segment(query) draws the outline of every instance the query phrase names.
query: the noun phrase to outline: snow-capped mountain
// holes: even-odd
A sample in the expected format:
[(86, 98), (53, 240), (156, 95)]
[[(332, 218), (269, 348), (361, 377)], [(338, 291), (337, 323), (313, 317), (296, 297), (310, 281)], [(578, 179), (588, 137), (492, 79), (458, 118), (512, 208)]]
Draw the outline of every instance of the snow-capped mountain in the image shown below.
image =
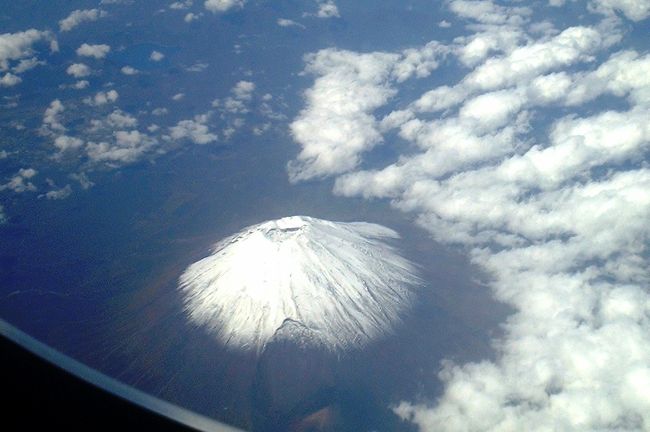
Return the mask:
[(215, 245), (211, 255), (189, 266), (180, 278), (180, 288), (185, 298), (185, 307), (191, 321), (212, 331), (222, 343), (236, 349), (261, 350), (287, 318), (296, 321), (310, 329), (312, 343), (323, 344), (333, 350), (355, 348), (390, 332), (400, 319), (400, 315), (410, 304), (414, 288), (420, 283), (415, 266), (402, 256), (387, 242), (400, 237), (396, 232), (380, 225), (362, 222), (342, 223), (301, 216), (292, 216), (251, 226)]

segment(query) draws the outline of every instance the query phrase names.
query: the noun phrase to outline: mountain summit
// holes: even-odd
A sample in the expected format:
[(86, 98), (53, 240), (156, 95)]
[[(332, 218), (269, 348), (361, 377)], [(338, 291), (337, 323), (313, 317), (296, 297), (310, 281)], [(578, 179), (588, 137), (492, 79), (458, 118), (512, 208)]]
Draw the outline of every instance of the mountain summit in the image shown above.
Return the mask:
[(294, 320), (310, 330), (312, 343), (326, 346), (332, 350), (345, 350), (362, 345), (391, 331), (400, 318), (400, 314), (409, 306), (414, 288), (420, 283), (415, 266), (399, 254), (389, 241), (400, 238), (396, 232), (380, 225), (362, 222), (342, 223), (301, 216), (292, 216), (248, 227), (216, 244), (211, 255), (189, 266), (181, 276), (179, 282), (190, 320), (214, 333), (221, 342), (233, 348), (260, 351), (287, 319)]

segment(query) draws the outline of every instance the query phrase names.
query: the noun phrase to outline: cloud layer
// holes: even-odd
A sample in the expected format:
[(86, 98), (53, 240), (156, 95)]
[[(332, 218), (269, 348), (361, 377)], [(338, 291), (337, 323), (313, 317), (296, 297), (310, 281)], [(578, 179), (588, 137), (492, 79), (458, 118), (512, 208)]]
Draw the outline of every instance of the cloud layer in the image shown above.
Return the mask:
[[(460, 72), (455, 80), (429, 89), (392, 112), (388, 109), (402, 82), (420, 75), (397, 73), (407, 56), (402, 53), (358, 53), (328, 49), (307, 57), (306, 71), (317, 77), (305, 95), (306, 106), (292, 124), (292, 132), (301, 149), (297, 159), (289, 165), (289, 177), (295, 181), (335, 175), (335, 194), (390, 200), (393, 206), (412, 215), (438, 241), (460, 246), (491, 275), (494, 296), (517, 310), (504, 324), (505, 336), (494, 343), (499, 359), (462, 365), (446, 361), (439, 375), (446, 387), (440, 400), (417, 404), (405, 401), (394, 408), (399, 415), (418, 424), (422, 430), (448, 431), (527, 430), (647, 430), (650, 426), (650, 304), (648, 262), (650, 203), (650, 172), (646, 162), (650, 145), (650, 87), (648, 54), (618, 46), (625, 37), (619, 11), (632, 21), (646, 18), (645, 2), (591, 1), (589, 11), (602, 15), (592, 24), (555, 29), (550, 23), (534, 23), (534, 11), (527, 7), (506, 7), (491, 1), (451, 1), (448, 8), (468, 24), (469, 33), (445, 47), (435, 45), (433, 63), (423, 75), (437, 66), (443, 52)], [(380, 168), (364, 168), (364, 154), (379, 145), (388, 145), (386, 132), (407, 145), (409, 150)], [(377, 117), (378, 107), (390, 114)]]

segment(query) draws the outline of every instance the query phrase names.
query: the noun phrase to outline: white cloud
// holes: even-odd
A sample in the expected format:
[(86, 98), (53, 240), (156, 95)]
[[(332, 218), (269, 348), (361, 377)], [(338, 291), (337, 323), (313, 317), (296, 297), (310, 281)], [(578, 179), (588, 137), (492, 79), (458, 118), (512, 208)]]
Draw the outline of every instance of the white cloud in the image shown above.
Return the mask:
[(433, 41), (418, 49), (410, 48), (401, 52), (402, 57), (394, 66), (393, 74), (398, 83), (415, 76), (418, 78), (423, 78), (429, 76), (433, 70), (437, 69), (440, 61), (449, 51), (447, 47), (435, 41)]
[(76, 51), (77, 55), (81, 56), (92, 57), (96, 59), (100, 59), (105, 57), (109, 53), (111, 49), (109, 45), (103, 44), (92, 44), (83, 43)]
[(55, 132), (62, 132), (66, 130), (62, 123), (62, 113), (64, 112), (65, 108), (59, 99), (55, 99), (50, 103), (49, 107), (45, 110), (43, 120), (43, 127), (46, 131)]
[(249, 105), (253, 97), (253, 93), (255, 89), (255, 84), (252, 82), (243, 80), (236, 83), (234, 87), (231, 90), (232, 95), (222, 100), (216, 99), (212, 102), (212, 106), (221, 110), (225, 114), (235, 115), (248, 113), (250, 109)]
[(157, 144), (156, 140), (148, 135), (135, 130), (129, 131), (118, 131), (114, 132), (112, 140), (103, 141), (98, 143), (92, 142), (88, 142), (85, 148), (87, 156), (94, 162), (106, 163), (110, 166), (116, 166), (135, 162), (140, 159)]
[(318, 10), (316, 16), (319, 18), (327, 18), (340, 17), (340, 13), (336, 4), (333, 0), (319, 0)]
[(81, 24), (85, 22), (90, 22), (98, 20), (100, 18), (107, 16), (107, 14), (105, 11), (98, 9), (88, 9), (84, 10), (76, 10), (71, 13), (68, 17), (59, 21), (59, 27), (60, 31), (65, 32), (69, 31)]
[(223, 100), (216, 99), (212, 102), (212, 106), (216, 108), (221, 108), (225, 112), (231, 114), (244, 114), (249, 112), (249, 108), (245, 102), (232, 97), (229, 97)]
[(414, 104), (414, 108), (420, 111), (437, 111), (447, 109), (456, 105), (474, 92), (493, 90), (509, 86), (538, 77), (544, 73), (568, 66), (578, 62), (592, 61), (594, 52), (605, 47), (605, 42), (596, 29), (585, 27), (570, 27), (548, 40), (536, 41), (514, 49), (506, 56), (490, 58), (466, 75), (461, 82), (452, 87), (442, 86), (425, 93)]
[(54, 145), (59, 151), (64, 152), (70, 150), (74, 150), (78, 149), (82, 147), (84, 143), (84, 141), (78, 138), (65, 135), (61, 135), (56, 137), (54, 141)]
[(185, 68), (186, 71), (190, 72), (194, 72), (196, 73), (205, 71), (209, 66), (209, 64), (207, 63), (198, 62), (194, 64)]
[[(350, 99), (360, 104), (380, 88), (388, 93), (362, 113), (370, 117), (375, 144), (381, 141), (384, 131), (396, 128), (400, 138), (412, 145), (395, 160), (373, 170), (359, 169), (366, 146), (346, 152), (342, 160), (316, 169), (308, 165), (288, 173), (294, 181), (336, 173), (335, 194), (389, 199), (395, 208), (411, 214), (436, 240), (464, 248), (473, 260), (490, 274), (493, 295), (516, 311), (504, 324), (504, 336), (495, 342), (497, 360), (462, 364), (445, 361), (439, 376), (446, 388), (438, 401), (398, 403), (394, 412), (426, 431), (567, 430), (647, 430), (650, 426), (650, 303), (648, 266), (650, 237), (650, 172), (647, 162), (650, 151), (650, 56), (626, 49), (607, 56), (602, 54), (621, 34), (605, 32), (606, 25), (571, 27), (554, 34), (548, 26), (542, 32), (519, 30), (498, 36), (489, 25), (518, 26), (531, 20), (530, 9), (506, 8), (489, 1), (453, 1), (450, 6), (459, 16), (480, 22), (467, 27), (476, 33), (456, 39), (452, 51), (467, 73), (457, 81), (438, 86), (404, 107), (404, 100), (379, 122), (371, 115), (376, 108), (386, 108), (399, 83), (395, 77), (372, 80), (361, 79), (361, 65), (348, 77), (342, 64), (329, 59), (306, 95), (306, 106), (291, 125), (303, 127), (306, 134), (293, 136), (317, 161), (325, 147), (319, 129), (303, 121), (312, 115), (320, 125), (353, 123), (357, 133), (366, 127), (359, 119), (359, 109), (343, 109)], [(351, 140), (340, 136), (325, 154), (332, 155)], [(357, 64), (369, 54), (346, 52), (351, 64)], [(339, 79), (321, 88), (321, 79), (329, 74)], [(397, 65), (400, 52), (384, 63)], [(606, 94), (609, 100), (585, 105)], [(542, 128), (535, 122), (539, 116), (545, 119)], [(315, 57), (308, 57), (309, 72)], [(348, 92), (338, 91), (341, 82)], [(425, 112), (439, 111), (434, 117)]]
[(577, 105), (590, 101), (603, 94), (612, 94), (619, 97), (629, 95), (632, 103), (648, 104), (650, 100), (650, 77), (647, 71), (650, 66), (650, 55), (641, 56), (635, 51), (628, 50), (615, 53), (595, 70), (587, 73), (578, 74), (572, 79), (571, 86), (566, 95), (566, 104)]
[(139, 73), (140, 72), (136, 69), (128, 65), (121, 68), (121, 73), (125, 75), (135, 75)]
[[(260, 96), (255, 94), (256, 86), (254, 82), (246, 80), (240, 80), (230, 90), (230, 96), (222, 99), (217, 98), (212, 101), (212, 107), (216, 108), (220, 118), (225, 124), (221, 131), (220, 135), (223, 139), (228, 140), (238, 131), (243, 128), (246, 123), (244, 115), (255, 109), (259, 115), (272, 120), (284, 120), (286, 117), (275, 112), (271, 105), (272, 96), (268, 94)], [(252, 103), (255, 98), (256, 104)]]
[(169, 7), (170, 9), (179, 10), (185, 10), (189, 8), (193, 5), (193, 1), (191, 0), (185, 0), (183, 1), (176, 1), (170, 4)]
[(13, 176), (7, 183), (0, 185), (0, 191), (6, 190), (10, 190), (16, 193), (31, 192), (38, 190), (32, 182), (28, 181), (39, 173), (33, 168), (21, 168), (16, 175)]
[(0, 203), (0, 224), (6, 223), (7, 219), (8, 219), (4, 210), (4, 208)]
[(192, 13), (190, 12), (185, 15), (184, 20), (186, 23), (190, 23), (197, 20), (201, 18), (202, 14), (198, 14)]
[(578, 61), (589, 61), (596, 50), (603, 47), (603, 41), (599, 32), (592, 28), (584, 27), (570, 27), (548, 41), (538, 42), (515, 49), (506, 57), (502, 58), (490, 59), (469, 74), (464, 80), (467, 86), (483, 90), (493, 89), (512, 84), (519, 80), (531, 78), (545, 72), (561, 67), (565, 67)]
[(240, 81), (233, 87), (232, 91), (236, 99), (243, 100), (250, 100), (252, 97), (252, 93), (255, 88), (255, 83), (248, 81)]
[(185, 94), (183, 93), (177, 93), (170, 98), (175, 101), (179, 101), (183, 99), (185, 96)]
[(302, 149), (296, 160), (289, 163), (289, 174), (292, 182), (344, 172), (354, 168), (359, 162), (359, 156), (382, 141), (375, 118), (371, 114), (374, 109), (386, 103), (395, 91), (386, 83), (390, 76), (393, 64), (399, 59), (398, 55), (382, 53), (359, 54), (332, 49), (327, 49), (307, 57), (307, 72), (318, 76), (313, 87), (304, 94), (308, 105), (291, 124), (291, 133)]
[(650, 14), (650, 1), (646, 0), (591, 0), (590, 5), (593, 10), (609, 15), (610, 15), (618, 11), (622, 12), (628, 19), (635, 21), (640, 21), (646, 19)]
[(162, 116), (168, 114), (168, 112), (169, 112), (167, 108), (157, 108), (153, 110), (152, 111), (152, 115), (158, 116)]
[(154, 50), (150, 55), (150, 60), (157, 62), (161, 61), (165, 56), (164, 54), (158, 51)]
[[(159, 143), (156, 137), (137, 130), (139, 122), (135, 116), (114, 107), (107, 114), (105, 106), (117, 101), (119, 95), (116, 90), (98, 91), (95, 95), (83, 99), (84, 103), (93, 107), (102, 107), (98, 110), (93, 108), (85, 108), (88, 113), (85, 127), (78, 127), (74, 129), (75, 134), (67, 132), (63, 125), (65, 108), (58, 99), (53, 101), (45, 112), (41, 129), (42, 134), (50, 137), (55, 151), (52, 156), (53, 160), (69, 163), (76, 161), (87, 166), (102, 165), (109, 168), (116, 168), (126, 164), (134, 163), (151, 154), (156, 150), (158, 154), (163, 153), (164, 149), (159, 148)], [(78, 175), (69, 177), (79, 182), (84, 189), (92, 186), (92, 182), (84, 175)], [(65, 195), (66, 188), (59, 188), (51, 184), (53, 195)], [(98, 116), (102, 111), (106, 114)], [(46, 192), (43, 197), (49, 197)]]
[(520, 46), (521, 43), (526, 40), (526, 35), (520, 27), (514, 26), (500, 26), (489, 26), (486, 29), (468, 36), (460, 36), (455, 39), (457, 54), (464, 65), (470, 67), (474, 66), (485, 59), (488, 54), (495, 52), (509, 53)]
[(245, 4), (245, 0), (205, 0), (204, 5), (205, 9), (213, 13), (222, 13), (234, 8), (241, 8)]
[(86, 65), (82, 63), (74, 63), (67, 68), (66, 73), (76, 78), (81, 78), (89, 76), (91, 72), (90, 68)]
[(74, 173), (69, 175), (69, 179), (70, 178), (78, 182), (82, 189), (86, 190), (91, 188), (95, 183), (91, 181), (88, 177), (86, 173), (82, 172), (78, 173)]
[(297, 27), (306, 28), (305, 26), (297, 22), (290, 19), (282, 18), (278, 18), (277, 20), (277, 24), (282, 27), (289, 27), (293, 26)]
[(292, 182), (343, 173), (356, 167), (360, 161), (360, 156), (382, 142), (381, 127), (373, 115), (373, 111), (387, 102), (395, 93), (394, 82), (401, 82), (414, 76), (420, 78), (428, 76), (438, 65), (440, 60), (449, 50), (435, 41), (417, 49), (408, 49), (396, 54), (378, 52), (361, 54), (333, 49), (326, 49), (306, 57), (307, 64), (306, 71), (317, 76), (314, 86), (304, 94), (308, 105), (291, 124), (292, 136), (303, 147), (296, 160), (289, 163), (289, 175)]
[(110, 90), (106, 92), (101, 91), (96, 93), (93, 98), (89, 97), (84, 99), (84, 103), (94, 106), (101, 106), (106, 104), (115, 102), (119, 97), (119, 93), (114, 90)]
[(12, 68), (12, 72), (19, 74), (23, 73), (36, 67), (40, 65), (46, 64), (46, 62), (40, 60), (36, 57), (32, 57), (30, 58), (22, 59)]
[(516, 90), (501, 90), (492, 92), (485, 93), (468, 100), (460, 107), (458, 114), (459, 120), (463, 123), (471, 123), (474, 129), (478, 131), (491, 131), (503, 126), (510, 121), (512, 117), (515, 113), (519, 112), (525, 101), (523, 96)]
[(68, 198), (72, 193), (72, 188), (68, 183), (65, 187), (52, 189), (41, 196), (43, 196), (49, 200), (60, 200)]
[(108, 124), (111, 128), (115, 128), (120, 129), (137, 127), (138, 123), (137, 119), (129, 114), (116, 108), (112, 113), (107, 116), (106, 120)]
[(218, 139), (217, 135), (211, 132), (207, 124), (209, 117), (208, 115), (199, 115), (192, 119), (179, 121), (177, 125), (170, 128), (169, 129), (171, 139), (175, 141), (188, 140), (196, 144), (207, 144), (215, 141)]
[(520, 25), (527, 21), (527, 17), (532, 13), (531, 9), (526, 7), (506, 7), (496, 4), (491, 0), (481, 0), (477, 1), (471, 0), (452, 0), (449, 4), (450, 10), (460, 17), (474, 20), (483, 24), (502, 25), (509, 24)]
[(87, 88), (90, 84), (89, 81), (85, 80), (79, 80), (72, 85), (72, 88), (79, 90)]
[(16, 85), (23, 81), (22, 80), (21, 78), (11, 73), (6, 73), (5, 75), (0, 78), (0, 87), (11, 87)]
[[(28, 58), (28, 62), (38, 62), (36, 58), (32, 59), (34, 52), (34, 45), (39, 42), (44, 41), (53, 41), (52, 35), (48, 32), (40, 31), (33, 29), (21, 32), (0, 34), (0, 71), (4, 72), (9, 70), (11, 61), (22, 60)], [(20, 66), (12, 71), (17, 74), (21, 73), (26, 70), (23, 63), (23, 67)]]

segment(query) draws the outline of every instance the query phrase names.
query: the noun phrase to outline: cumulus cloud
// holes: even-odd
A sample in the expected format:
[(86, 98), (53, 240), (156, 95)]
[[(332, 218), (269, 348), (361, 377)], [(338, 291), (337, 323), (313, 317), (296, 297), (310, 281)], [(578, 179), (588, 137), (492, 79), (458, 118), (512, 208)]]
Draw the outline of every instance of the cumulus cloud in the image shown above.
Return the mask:
[(100, 106), (115, 102), (119, 97), (119, 93), (114, 90), (110, 90), (106, 92), (101, 91), (96, 93), (93, 97), (88, 97), (83, 100), (85, 104), (95, 106)]
[(455, 106), (473, 93), (492, 90), (514, 85), (522, 81), (527, 81), (548, 72), (580, 62), (592, 61), (594, 52), (607, 46), (606, 42), (596, 29), (587, 27), (569, 27), (557, 35), (547, 40), (537, 41), (515, 48), (506, 56), (490, 58), (466, 75), (461, 82), (452, 87), (448, 86), (442, 86), (425, 93), (414, 104), (414, 108), (420, 111), (439, 111)]
[(90, 160), (94, 162), (101, 162), (111, 166), (117, 166), (135, 162), (140, 159), (157, 144), (156, 140), (148, 135), (135, 130), (125, 131), (122, 130), (113, 132), (113, 139), (100, 142), (88, 142), (85, 148), (86, 153)]
[(186, 71), (196, 73), (205, 71), (209, 66), (209, 63), (198, 62), (194, 64), (185, 68)]
[(91, 181), (88, 177), (86, 173), (82, 172), (78, 173), (73, 173), (69, 175), (69, 179), (70, 178), (78, 182), (82, 189), (86, 190), (89, 189), (94, 186), (94, 182)]
[[(287, 119), (284, 115), (277, 113), (273, 106), (273, 97), (269, 94), (261, 95), (255, 92), (257, 87), (254, 82), (246, 80), (240, 80), (230, 89), (230, 95), (224, 98), (218, 98), (213, 100), (212, 105), (225, 125), (222, 129), (220, 135), (223, 139), (228, 140), (246, 125), (246, 119), (245, 115), (254, 110), (261, 116), (271, 121), (277, 121)], [(270, 129), (270, 123), (265, 127), (259, 127), (259, 125), (254, 125), (250, 128), (259, 132)]]
[(128, 66), (128, 65), (121, 68), (121, 73), (125, 75), (135, 75), (139, 73), (139, 71), (131, 66)]
[(184, 21), (187, 23), (190, 23), (197, 20), (201, 18), (202, 14), (197, 14), (190, 12), (191, 13), (187, 13), (184, 17)]
[(255, 88), (255, 83), (248, 81), (239, 81), (232, 90), (235, 98), (241, 100), (250, 100), (252, 97), (252, 93)]
[(54, 143), (55, 147), (60, 151), (64, 152), (69, 150), (73, 150), (83, 147), (84, 141), (78, 138), (65, 135), (61, 135), (55, 138)]
[(296, 181), (344, 172), (353, 168), (358, 164), (360, 154), (372, 148), (381, 141), (381, 136), (377, 128), (377, 121), (371, 114), (373, 110), (384, 104), (394, 94), (394, 90), (386, 83), (398, 55), (384, 53), (358, 54), (334, 49), (327, 49), (307, 57), (307, 72), (318, 76), (313, 87), (304, 94), (308, 105), (291, 125), (291, 132), (295, 140), (300, 143), (302, 150), (295, 161), (289, 163), (289, 173), (291, 181)]
[(482, 26), (481, 31), (468, 35), (458, 36), (455, 40), (455, 49), (460, 61), (466, 66), (473, 67), (485, 59), (488, 54), (500, 52), (506, 54), (521, 46), (522, 42), (526, 41), (527, 37), (523, 29), (518, 26), (508, 25), (494, 25), (492, 26)]
[(168, 114), (169, 110), (166, 108), (154, 108), (156, 109), (152, 110), (152, 115), (157, 116), (162, 116)]
[(158, 62), (164, 59), (165, 55), (162, 53), (158, 51), (155, 50), (151, 52), (150, 57), (149, 57), (151, 61)]
[(62, 123), (62, 113), (64, 112), (65, 108), (59, 99), (54, 99), (50, 104), (44, 113), (43, 122), (43, 128), (45, 131), (50, 133), (55, 132), (62, 132), (66, 130)]
[[(85, 127), (75, 127), (68, 131), (64, 125), (66, 108), (60, 100), (55, 99), (45, 111), (41, 128), (41, 133), (51, 138), (54, 151), (53, 160), (69, 163), (76, 161), (86, 166), (101, 165), (110, 169), (137, 162), (155, 151), (162, 153), (157, 137), (138, 130), (139, 120), (129, 113), (114, 107), (107, 113), (106, 105), (113, 104), (119, 97), (116, 90), (98, 92), (93, 96), (83, 99), (84, 103), (90, 106), (85, 108), (88, 112)], [(67, 187), (60, 188), (50, 184), (52, 194), (45, 193), (41, 196), (51, 199), (63, 198), (66, 193)], [(80, 174), (69, 177), (79, 182), (84, 189), (92, 186), (92, 182), (85, 175)]]
[(91, 74), (91, 70), (88, 66), (82, 63), (75, 63), (66, 68), (66, 73), (76, 78), (82, 78), (87, 76)]
[(444, 58), (450, 49), (443, 44), (433, 41), (420, 48), (410, 48), (401, 52), (401, 56), (399, 60), (393, 67), (392, 75), (398, 82), (402, 82), (414, 76), (418, 78), (423, 78), (429, 76), (433, 70), (437, 69), (440, 63), (440, 60)]
[(38, 197), (44, 197), (49, 200), (60, 200), (68, 198), (72, 193), (72, 187), (68, 184), (61, 188), (57, 188), (55, 184), (51, 180), (47, 182), (54, 188), (43, 194)]
[(277, 23), (279, 26), (284, 27), (289, 27), (293, 26), (295, 27), (306, 28), (305, 26), (297, 22), (290, 19), (282, 18), (278, 18)]
[(613, 14), (618, 11), (622, 12), (628, 19), (635, 21), (640, 21), (646, 19), (650, 14), (650, 2), (646, 0), (592, 0), (590, 3), (591, 8), (595, 11), (609, 15)]
[(12, 67), (12, 72), (19, 74), (23, 73), (36, 67), (40, 65), (46, 64), (46, 62), (38, 59), (37, 57), (30, 57), (32, 58), (21, 59), (18, 64)]
[(107, 16), (107, 14), (105, 11), (98, 9), (88, 9), (84, 10), (76, 10), (71, 13), (68, 17), (59, 21), (59, 27), (60, 31), (65, 32), (69, 31), (76, 27), (85, 22), (89, 22), (96, 21), (101, 18)]
[(21, 168), (8, 182), (4, 184), (0, 184), (0, 191), (6, 190), (10, 190), (16, 193), (32, 192), (37, 190), (36, 186), (30, 181), (38, 173), (35, 169), (31, 168)]
[(79, 90), (85, 89), (85, 88), (89, 87), (90, 84), (89, 81), (85, 80), (79, 80), (72, 85), (71, 88)]
[(110, 51), (110, 46), (105, 44), (90, 44), (84, 43), (76, 50), (77, 56), (93, 57), (96, 59), (101, 59), (105, 57)]
[(292, 136), (303, 147), (297, 158), (288, 165), (290, 180), (297, 181), (343, 173), (356, 167), (360, 161), (360, 156), (382, 142), (379, 123), (373, 115), (373, 111), (387, 102), (395, 94), (394, 81), (402, 82), (412, 77), (426, 77), (438, 66), (440, 58), (446, 54), (447, 48), (436, 42), (432, 42), (421, 48), (405, 50), (395, 54), (378, 52), (363, 54), (333, 49), (326, 49), (306, 57), (306, 72), (317, 76), (315, 83), (304, 95), (308, 105), (291, 124)]
[[(0, 34), (0, 72), (7, 72), (6, 76), (20, 74), (44, 62), (38, 60), (34, 55), (34, 45), (44, 41), (55, 42), (52, 36), (49, 32), (30, 29), (22, 32)], [(12, 62), (19, 61), (12, 69), (13, 74), (8, 73)], [(7, 82), (15, 78), (6, 78)]]
[[(393, 407), (396, 413), (427, 431), (550, 430), (647, 430), (650, 426), (650, 304), (648, 264), (650, 201), (650, 171), (646, 163), (650, 150), (650, 85), (648, 55), (624, 48), (608, 55), (605, 50), (621, 38), (620, 27), (609, 33), (601, 22), (593, 26), (572, 26), (556, 32), (525, 30), (533, 12), (525, 7), (506, 8), (490, 1), (451, 1), (448, 7), (462, 18), (472, 21), (469, 35), (456, 39), (450, 51), (467, 73), (423, 93), (411, 103), (390, 111), (389, 104), (400, 83), (388, 73), (374, 82), (362, 80), (359, 65), (349, 79), (345, 63), (329, 60), (306, 94), (306, 106), (291, 125), (303, 127), (305, 117), (319, 118), (320, 125), (354, 123), (357, 131), (365, 129), (357, 109), (338, 109), (350, 100), (363, 101), (379, 89), (388, 93), (363, 113), (369, 117), (375, 144), (381, 142), (384, 132), (395, 128), (400, 139), (411, 144), (408, 151), (377, 169), (360, 169), (366, 145), (326, 167), (310, 161), (288, 175), (296, 181), (335, 173), (335, 194), (388, 199), (395, 208), (412, 215), (438, 241), (461, 247), (490, 274), (493, 295), (516, 311), (504, 324), (505, 335), (494, 343), (498, 359), (466, 364), (445, 361), (439, 375), (446, 388), (438, 401), (420, 402), (405, 401)], [(313, 126), (303, 137), (294, 131), (294, 139), (317, 160), (320, 156), (320, 132)], [(349, 84), (340, 97), (336, 82), (321, 90), (321, 78), (330, 74)], [(367, 64), (367, 54), (347, 52), (348, 64)], [(370, 114), (379, 107), (390, 113), (378, 121)], [(330, 147), (347, 147), (348, 137), (339, 137)], [(508, 34), (493, 33), (494, 25), (508, 25)], [(336, 99), (336, 109), (317, 102)], [(383, 62), (397, 64), (400, 52)], [(626, 14), (619, 2), (608, 3)], [(308, 57), (307, 70), (311, 69), (314, 56)], [(543, 127), (535, 120), (544, 117)], [(597, 100), (607, 95), (606, 104)]]
[(3, 87), (11, 87), (16, 85), (23, 81), (22, 80), (21, 78), (11, 73), (7, 73), (1, 77), (0, 80), (0, 86)]
[(185, 10), (189, 8), (193, 5), (193, 1), (191, 0), (184, 0), (182, 1), (176, 1), (170, 4), (169, 7), (170, 9), (179, 10)]
[(169, 129), (171, 139), (175, 141), (184, 140), (188, 140), (196, 144), (207, 144), (215, 141), (218, 139), (217, 135), (211, 132), (207, 124), (209, 116), (204, 114), (196, 116), (194, 119), (180, 121), (174, 126)]
[(234, 8), (240, 8), (244, 6), (246, 0), (205, 0), (204, 5), (205, 9), (213, 13), (222, 13)]
[(106, 121), (108, 125), (112, 128), (120, 129), (137, 127), (138, 123), (137, 119), (129, 114), (121, 110), (117, 109), (111, 113), (107, 116)]
[(452, 0), (449, 4), (450, 10), (455, 14), (460, 17), (473, 20), (485, 24), (493, 24), (500, 25), (511, 24), (520, 25), (527, 21), (527, 17), (533, 12), (529, 7), (510, 7), (499, 5), (491, 0)]
[(315, 15), (319, 18), (327, 18), (340, 17), (340, 13), (336, 4), (333, 0), (327, 0), (323, 1), (319, 1), (317, 14)]

